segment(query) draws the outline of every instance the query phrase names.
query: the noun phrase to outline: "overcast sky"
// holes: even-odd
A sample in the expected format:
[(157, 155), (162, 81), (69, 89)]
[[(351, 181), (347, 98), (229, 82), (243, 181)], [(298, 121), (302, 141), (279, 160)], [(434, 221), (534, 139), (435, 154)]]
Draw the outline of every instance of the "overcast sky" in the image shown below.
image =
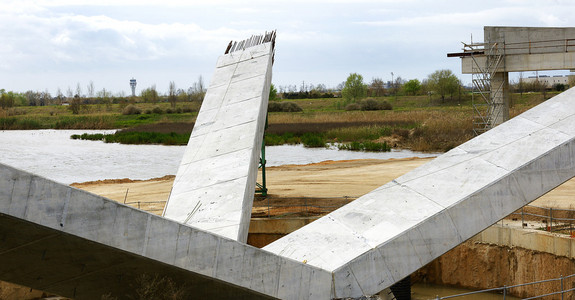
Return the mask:
[(138, 91), (155, 84), (159, 92), (166, 93), (169, 81), (174, 81), (177, 87), (188, 89), (201, 75), (208, 84), (218, 58), (224, 51), (230, 40), (240, 40), (272, 30), (277, 30), (276, 51), (273, 79), (275, 85), (323, 84), (333, 88), (353, 72), (361, 74), (367, 83), (376, 77), (391, 81), (391, 72), (405, 79), (423, 79), (437, 69), (451, 69), (464, 83), (471, 81), (470, 75), (461, 75), (459, 58), (446, 58), (447, 52), (460, 52), (463, 42), (483, 41), (483, 26), (547, 26), (562, 27), (575, 26), (575, 0), (484, 0), (480, 1), (352, 0), (328, 1), (304, 0), (243, 1), (209, 0), (0, 0), (0, 88), (14, 91), (47, 90), (54, 94), (59, 87), (64, 93), (68, 88), (75, 90), (78, 82), (85, 93), (87, 84), (92, 80), (97, 90), (105, 89), (117, 93), (129, 93), (129, 79), (137, 78)]

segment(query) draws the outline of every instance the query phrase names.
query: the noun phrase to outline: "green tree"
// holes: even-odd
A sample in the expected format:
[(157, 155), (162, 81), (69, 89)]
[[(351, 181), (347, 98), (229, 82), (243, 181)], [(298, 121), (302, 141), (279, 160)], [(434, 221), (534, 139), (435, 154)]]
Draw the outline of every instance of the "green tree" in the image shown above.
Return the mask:
[(453, 94), (458, 91), (460, 84), (459, 79), (455, 76), (451, 70), (445, 69), (441, 69), (443, 70), (438, 70), (428, 76), (428, 84), (431, 90), (441, 96), (442, 103), (443, 101), (444, 103), (446, 95), (450, 95), (451, 99), (453, 98)]
[(3, 109), (9, 108), (13, 106), (14, 106), (15, 94), (12, 92), (5, 92), (2, 88), (0, 99), (0, 107)]
[(70, 101), (69, 104), (68, 109), (72, 111), (73, 114), (78, 114), (80, 113), (81, 105), (81, 98), (78, 96), (68, 100)]
[(348, 77), (346, 81), (342, 90), (342, 96), (346, 102), (351, 103), (355, 103), (356, 101), (366, 97), (367, 93), (367, 85), (363, 81), (363, 77), (359, 74), (355, 73), (351, 73)]
[(271, 84), (270, 87), (269, 99), (270, 101), (277, 100), (277, 90), (273, 84)]
[(152, 85), (152, 86), (141, 91), (141, 97), (144, 102), (157, 103), (159, 99), (159, 96), (156, 90), (156, 89), (155, 85)]
[(417, 79), (413, 79), (411, 80), (410, 80), (403, 85), (403, 88), (405, 92), (408, 96), (410, 94), (412, 95), (416, 95), (421, 89), (421, 84), (419, 80)]

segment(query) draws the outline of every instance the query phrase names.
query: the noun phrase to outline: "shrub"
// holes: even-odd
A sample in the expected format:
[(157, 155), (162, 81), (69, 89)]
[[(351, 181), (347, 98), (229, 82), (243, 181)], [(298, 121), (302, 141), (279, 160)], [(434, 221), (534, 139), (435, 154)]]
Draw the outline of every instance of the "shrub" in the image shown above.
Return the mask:
[(345, 106), (345, 108), (346, 111), (357, 111), (361, 109), (361, 108), (360, 104), (356, 103), (351, 103)]
[(165, 112), (167, 113), (165, 114), (173, 114), (174, 112), (175, 111), (170, 108), (167, 108)]
[(163, 114), (164, 112), (160, 107), (156, 106), (152, 109), (152, 113), (157, 114)]
[(361, 110), (364, 111), (386, 110), (392, 110), (392, 108), (391, 104), (386, 101), (381, 101), (381, 102), (371, 98), (367, 98), (369, 99), (362, 100), (360, 104)]
[(304, 110), (300, 107), (300, 106), (295, 103), (291, 102), (278, 102), (274, 101), (268, 103), (268, 112), (300, 112)]
[(125, 115), (130, 115), (141, 114), (141, 109), (132, 104), (130, 104), (123, 109), (122, 114)]
[(305, 147), (314, 148), (324, 147), (326, 146), (326, 142), (324, 136), (320, 134), (309, 133), (305, 133), (301, 138), (301, 140)]
[(14, 107), (7, 109), (7, 114), (8, 116), (12, 116), (25, 115), (27, 113), (25, 109)]
[(391, 150), (391, 147), (385, 142), (381, 143), (368, 141), (361, 142), (357, 142), (356, 141), (346, 144), (341, 144), (337, 147), (341, 150), (360, 151), (382, 152), (386, 152)]
[(392, 105), (388, 102), (387, 101), (384, 101), (380, 102), (380, 110), (391, 110), (393, 109)]

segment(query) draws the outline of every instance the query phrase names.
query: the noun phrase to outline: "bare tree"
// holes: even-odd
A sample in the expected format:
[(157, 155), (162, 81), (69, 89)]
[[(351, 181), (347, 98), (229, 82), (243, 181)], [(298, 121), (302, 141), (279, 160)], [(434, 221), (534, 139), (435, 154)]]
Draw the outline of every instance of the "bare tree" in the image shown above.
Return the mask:
[(369, 95), (373, 97), (380, 97), (384, 96), (385, 92), (384, 81), (380, 78), (373, 78), (368, 88)]
[(93, 98), (94, 96), (95, 91), (95, 87), (93, 81), (90, 81), (88, 85), (87, 84), (87, 89), (88, 97)]
[(61, 105), (65, 97), (64, 96), (60, 88), (58, 86), (57, 91), (56, 100), (58, 105)]
[(168, 100), (170, 103), (172, 108), (175, 109), (176, 107), (177, 100), (176, 91), (176, 86), (174, 82), (172, 81), (169, 82), (168, 96)]
[(203, 101), (203, 99), (205, 95), (206, 90), (204, 85), (202, 76), (200, 75), (197, 82), (194, 83), (192, 87), (188, 89), (188, 93), (190, 96), (191, 101)]
[(78, 81), (76, 87), (76, 91), (75, 91), (77, 96), (80, 97), (82, 97), (82, 90), (79, 82)]

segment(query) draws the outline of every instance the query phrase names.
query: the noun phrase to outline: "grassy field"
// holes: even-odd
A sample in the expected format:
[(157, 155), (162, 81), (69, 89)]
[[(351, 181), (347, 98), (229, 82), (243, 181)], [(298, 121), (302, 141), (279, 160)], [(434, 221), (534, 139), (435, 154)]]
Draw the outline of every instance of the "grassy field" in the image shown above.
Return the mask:
[[(391, 148), (404, 148), (419, 151), (446, 151), (468, 140), (473, 137), (472, 119), (473, 111), (470, 95), (463, 95), (461, 99), (442, 102), (438, 99), (431, 99), (427, 96), (405, 96), (376, 98), (388, 102), (393, 106), (393, 110), (372, 111), (345, 111), (342, 99), (335, 98), (325, 99), (304, 99), (288, 100), (302, 107), (303, 112), (273, 112), (268, 115), (269, 127), (266, 132), (266, 145), (272, 145), (290, 143), (301, 143), (310, 147), (321, 147), (328, 143), (339, 143), (342, 148), (366, 151), (385, 151)], [(80, 114), (75, 115), (65, 106), (16, 107), (0, 111), (0, 130), (29, 129), (123, 129), (122, 137), (108, 137), (109, 142), (140, 143), (185, 144), (192, 129), (200, 103), (178, 103), (176, 109), (172, 109), (169, 103), (137, 103), (133, 105), (142, 113), (138, 114), (122, 114), (126, 105), (117, 104), (83, 105)], [(542, 102), (543, 95), (536, 93), (512, 94), (512, 107), (509, 113), (514, 116)], [(547, 93), (546, 97), (549, 98), (556, 94)], [(150, 136), (149, 132), (162, 133)], [(90, 137), (94, 139), (105, 139), (96, 137)]]

